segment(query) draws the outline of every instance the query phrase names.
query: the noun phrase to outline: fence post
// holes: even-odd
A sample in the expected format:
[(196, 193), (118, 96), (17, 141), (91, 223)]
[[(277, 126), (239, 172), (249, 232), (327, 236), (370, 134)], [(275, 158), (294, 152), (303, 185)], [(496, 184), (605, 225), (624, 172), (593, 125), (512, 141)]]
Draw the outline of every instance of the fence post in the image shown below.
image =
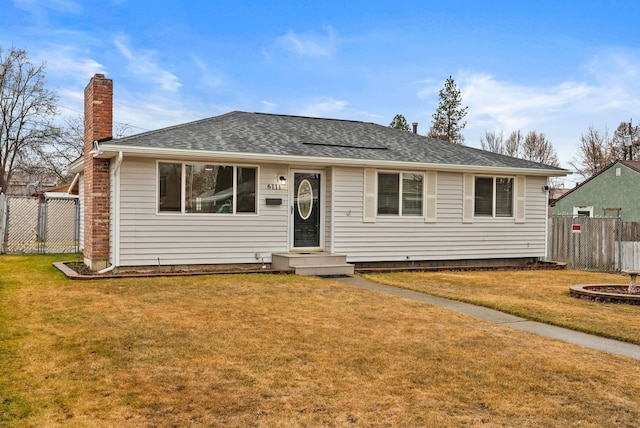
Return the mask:
[(47, 229), (47, 201), (40, 197), (38, 200), (38, 254), (46, 254)]
[(616, 220), (617, 235), (618, 253), (618, 261), (617, 270), (619, 273), (622, 269), (622, 262), (623, 258), (622, 251), (623, 253), (622, 236), (622, 218), (618, 217)]
[(7, 208), (7, 204), (6, 197), (4, 193), (0, 193), (0, 254), (5, 252), (4, 251), (6, 236), (6, 230), (7, 214), (6, 216)]

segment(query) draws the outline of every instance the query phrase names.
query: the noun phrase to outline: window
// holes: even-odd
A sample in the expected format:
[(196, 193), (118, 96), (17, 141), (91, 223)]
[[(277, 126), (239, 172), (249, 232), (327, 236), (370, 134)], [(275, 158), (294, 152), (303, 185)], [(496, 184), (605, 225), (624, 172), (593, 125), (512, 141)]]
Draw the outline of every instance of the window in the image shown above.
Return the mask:
[(574, 206), (573, 209), (573, 214), (574, 216), (593, 217), (593, 206)]
[(514, 201), (513, 178), (509, 177), (475, 177), (474, 212), (474, 216), (481, 217), (513, 217), (514, 209)]
[(243, 213), (256, 213), (256, 174), (257, 168), (239, 167), (228, 165), (165, 163), (159, 162), (158, 167), (159, 185), (158, 212), (181, 212), (184, 203), (184, 213), (218, 213), (222, 214)]
[(399, 215), (399, 174), (383, 173), (378, 173), (378, 215)]
[(377, 215), (423, 216), (423, 194), (424, 178), (423, 174), (417, 173), (378, 173), (377, 209)]
[(237, 192), (237, 205), (236, 212), (247, 213), (256, 213), (256, 168), (246, 167), (237, 167), (236, 194)]
[(182, 193), (181, 195), (182, 187), (181, 183), (182, 177), (182, 164), (178, 163), (158, 163), (159, 177), (159, 211), (166, 212), (180, 212), (182, 208), (181, 207)]

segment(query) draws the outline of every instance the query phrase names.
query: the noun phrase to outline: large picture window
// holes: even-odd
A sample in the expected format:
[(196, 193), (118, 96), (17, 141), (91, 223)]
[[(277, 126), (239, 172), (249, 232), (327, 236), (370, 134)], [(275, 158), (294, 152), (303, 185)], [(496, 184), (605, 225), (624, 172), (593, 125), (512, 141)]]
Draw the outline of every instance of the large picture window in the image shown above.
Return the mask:
[(205, 213), (231, 214), (236, 213), (256, 213), (256, 178), (257, 167), (241, 167), (230, 165), (166, 163), (160, 162), (158, 166), (159, 187), (158, 212), (181, 212), (184, 205), (184, 213), (192, 214)]
[(474, 214), (477, 217), (513, 217), (514, 213), (514, 191), (513, 187), (514, 181), (512, 177), (475, 177)]
[(423, 199), (424, 175), (419, 173), (392, 173), (382, 172), (378, 174), (377, 209), (377, 215), (423, 216)]

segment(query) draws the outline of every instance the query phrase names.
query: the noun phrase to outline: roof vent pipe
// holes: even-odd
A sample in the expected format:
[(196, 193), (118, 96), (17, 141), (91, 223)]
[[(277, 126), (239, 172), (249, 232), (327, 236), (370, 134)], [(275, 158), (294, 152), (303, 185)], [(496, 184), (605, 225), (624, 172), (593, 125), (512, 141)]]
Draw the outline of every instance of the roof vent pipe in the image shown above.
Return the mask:
[(418, 122), (413, 122), (412, 125), (413, 129), (413, 133), (416, 134), (417, 134), (418, 124)]

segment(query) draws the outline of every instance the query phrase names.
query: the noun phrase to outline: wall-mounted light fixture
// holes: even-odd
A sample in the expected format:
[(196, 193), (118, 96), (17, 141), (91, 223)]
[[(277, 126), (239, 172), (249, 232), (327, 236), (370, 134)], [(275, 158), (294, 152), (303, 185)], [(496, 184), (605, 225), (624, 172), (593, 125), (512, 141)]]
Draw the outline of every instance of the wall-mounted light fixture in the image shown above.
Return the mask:
[(280, 175), (282, 176), (279, 176), (279, 184), (283, 186), (286, 184), (286, 177), (284, 175)]

